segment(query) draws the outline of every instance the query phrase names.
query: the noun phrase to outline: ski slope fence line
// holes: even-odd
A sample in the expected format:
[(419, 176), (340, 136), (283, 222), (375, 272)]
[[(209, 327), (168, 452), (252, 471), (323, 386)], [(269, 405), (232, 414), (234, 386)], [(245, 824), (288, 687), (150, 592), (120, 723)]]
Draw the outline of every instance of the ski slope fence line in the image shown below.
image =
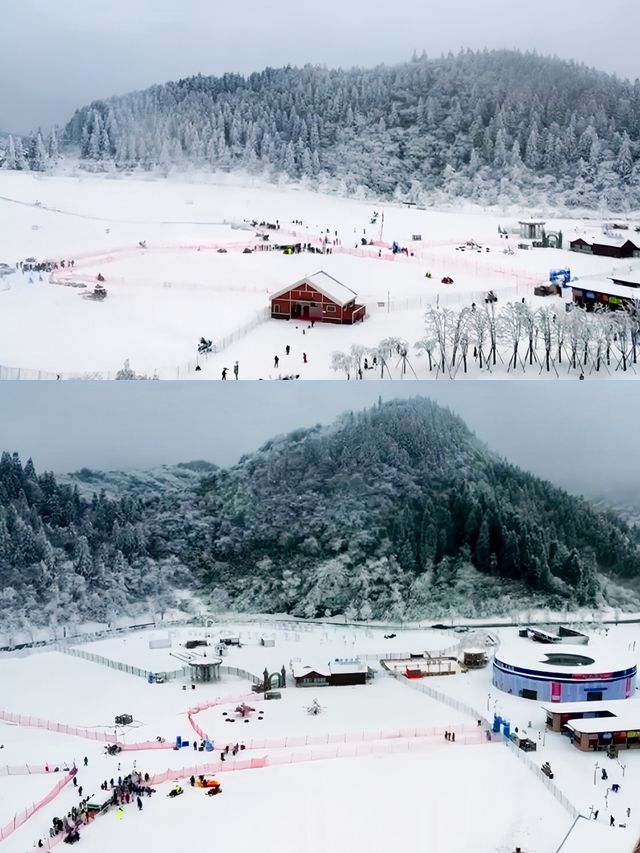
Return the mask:
[[(288, 749), (313, 746), (328, 746), (344, 744), (360, 744), (365, 743), (433, 738), (443, 741), (445, 731), (456, 731), (456, 742), (465, 743), (464, 738), (470, 738), (470, 742), (486, 742), (486, 736), (484, 730), (472, 725), (458, 724), (447, 727), (408, 727), (391, 730), (365, 731), (332, 734), (289, 736), (280, 738), (254, 739), (242, 742), (246, 750), (281, 749)], [(220, 749), (221, 740), (217, 740), (215, 749)]]
[(482, 720), (481, 728), (483, 732), (491, 728), (490, 724), (484, 713), (475, 708), (433, 688), (423, 683), (423, 680), (417, 681), (414, 679), (406, 679), (403, 674), (389, 670), (384, 664), (384, 661), (381, 661), (384, 673), (406, 685), (426, 694), (431, 698), (477, 720)]
[(71, 780), (75, 774), (71, 772), (58, 782), (54, 787), (44, 798), (28, 807), (21, 812), (15, 814), (13, 819), (5, 826), (0, 829), (0, 841), (4, 841), (38, 811), (53, 801), (61, 791)]
[[(73, 762), (64, 762), (43, 762), (36, 765), (0, 766), (0, 776), (48, 774), (59, 772), (61, 767), (67, 772), (69, 768), (73, 766)], [(49, 770), (44, 768), (49, 766)]]
[[(147, 680), (151, 672), (136, 666), (117, 661), (80, 649), (68, 647), (59, 649), (62, 653), (89, 661), (97, 664), (106, 666), (115, 670), (143, 678)], [(187, 676), (188, 673), (187, 666), (179, 669), (170, 671), (163, 671), (165, 681), (172, 681)]]
[(53, 732), (61, 733), (81, 737), (86, 739), (104, 742), (113, 742), (113, 735), (105, 732), (101, 732), (81, 727), (77, 727), (46, 720), (36, 717), (12, 713), (0, 710), (0, 721), (14, 724), (19, 726), (40, 728)]
[(503, 741), (506, 746), (516, 757), (520, 761), (542, 782), (556, 799), (570, 815), (574, 819), (580, 816), (580, 812), (560, 790), (556, 784), (544, 774), (539, 766), (531, 759), (527, 753), (522, 750), (508, 738), (504, 738)]
[[(154, 785), (187, 777), (261, 768), (268, 766), (285, 765), (320, 760), (360, 757), (383, 753), (394, 754), (403, 754), (429, 751), (435, 748), (444, 748), (444, 741), (424, 738), (411, 741), (368, 742), (348, 744), (336, 744), (324, 749), (318, 748), (302, 752), (280, 753), (270, 756), (264, 756), (249, 759), (221, 761), (175, 769), (168, 769), (151, 777), (149, 784)], [(464, 736), (459, 739), (459, 745), (481, 745), (487, 743), (484, 736), (477, 734)]]
[[(42, 381), (65, 380), (115, 380), (117, 371), (62, 371), (58, 373), (37, 369), (0, 365), (0, 380), (19, 380)], [(233, 344), (245, 337), (256, 328), (269, 320), (271, 316), (270, 308), (266, 307), (257, 312), (247, 321), (215, 341), (213, 348), (213, 353), (221, 353)], [(179, 380), (194, 374), (198, 366), (208, 361), (206, 353), (175, 366), (158, 367), (154, 374), (157, 378)]]

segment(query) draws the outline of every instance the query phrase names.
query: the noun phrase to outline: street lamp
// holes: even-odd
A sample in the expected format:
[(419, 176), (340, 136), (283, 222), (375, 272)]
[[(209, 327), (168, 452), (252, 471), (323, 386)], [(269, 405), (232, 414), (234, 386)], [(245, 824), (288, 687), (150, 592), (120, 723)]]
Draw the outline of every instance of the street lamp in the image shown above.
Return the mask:
[(594, 768), (594, 785), (596, 785), (596, 776), (599, 765), (597, 761), (596, 762)]

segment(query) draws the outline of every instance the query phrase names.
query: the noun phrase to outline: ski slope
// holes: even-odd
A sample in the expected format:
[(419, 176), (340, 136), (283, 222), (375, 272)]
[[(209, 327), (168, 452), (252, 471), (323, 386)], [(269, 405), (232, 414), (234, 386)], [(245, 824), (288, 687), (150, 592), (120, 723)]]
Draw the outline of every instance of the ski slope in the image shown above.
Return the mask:
[[(294, 375), (304, 379), (341, 378), (330, 369), (332, 351), (348, 351), (353, 343), (371, 347), (390, 335), (405, 338), (411, 346), (424, 335), (423, 311), (432, 303), (456, 308), (480, 301), (491, 288), (502, 303), (524, 298), (533, 304), (563, 305), (559, 299), (533, 297), (533, 286), (547, 281), (550, 269), (567, 266), (582, 280), (628, 269), (630, 264), (558, 250), (517, 250), (517, 233), (507, 240), (498, 236), (498, 227), (513, 227), (527, 211), (468, 210), (452, 211), (417, 210), (325, 195), (294, 186), (278, 187), (236, 176), (157, 179), (136, 177), (40, 175), (4, 171), (0, 175), (0, 210), (6, 225), (0, 234), (0, 262), (12, 265), (31, 256), (39, 260), (75, 259), (74, 270), (59, 270), (52, 276), (17, 272), (0, 279), (0, 364), (5, 378), (112, 378), (127, 358), (137, 373), (162, 378), (217, 378), (238, 360), (241, 379), (271, 379)], [(365, 322), (354, 327), (271, 320), (268, 311), (270, 294), (321, 268), (351, 287), (368, 308)], [(244, 220), (280, 222), (280, 231), (270, 232), (271, 242), (309, 242), (317, 246), (326, 235), (336, 242), (331, 255), (302, 254), (289, 256), (264, 250), (243, 255), (243, 248), (267, 245)], [(550, 220), (547, 227), (563, 229), (565, 244), (576, 235), (597, 230), (595, 222)], [(106, 280), (107, 298), (100, 302), (84, 298), (101, 274)], [(198, 358), (197, 344), (201, 336), (214, 341), (215, 355)], [(409, 374), (429, 378), (425, 361), (414, 356)], [(392, 241), (407, 247), (408, 256), (391, 254)], [(454, 278), (452, 286), (440, 283), (445, 275)], [(401, 369), (392, 364), (391, 373), (400, 379)], [(379, 245), (361, 247), (363, 237)], [(495, 376), (507, 375), (506, 368), (498, 366)], [(378, 378), (376, 371), (368, 371), (366, 379)], [(467, 241), (475, 241), (481, 249), (469, 248)], [(376, 224), (370, 224), (375, 209), (378, 213)], [(508, 245), (515, 254), (503, 254)]]
[[(371, 684), (361, 686), (300, 689), (288, 684), (280, 700), (267, 702), (253, 694), (245, 678), (224, 674), (220, 682), (195, 687), (181, 680), (155, 684), (113, 668), (48, 649), (21, 657), (7, 652), (0, 657), (4, 712), (24, 715), (20, 725), (0, 723), (3, 762), (12, 769), (31, 764), (32, 775), (0, 775), (1, 823), (42, 797), (62, 777), (64, 762), (75, 761), (84, 796), (99, 792), (102, 781), (137, 770), (149, 773), (157, 793), (143, 800), (143, 811), (129, 803), (120, 822), (113, 809), (80, 830), (83, 850), (140, 849), (152, 839), (160, 853), (187, 846), (224, 845), (242, 853), (261, 847), (283, 851), (385, 851), (407, 847), (453, 853), (476, 849), (489, 853), (511, 853), (518, 846), (528, 853), (553, 853), (571, 828), (575, 818), (530, 769), (547, 759), (555, 767), (557, 790), (580, 815), (565, 849), (630, 853), (640, 832), (640, 813), (634, 808), (640, 793), (640, 766), (636, 752), (625, 754), (621, 792), (603, 806), (604, 786), (593, 783), (594, 756), (579, 752), (561, 735), (545, 732), (540, 704), (497, 692), (491, 685), (491, 668), (413, 683), (386, 675), (376, 662), (382, 655), (461, 648), (481, 641), (484, 631), (459, 635), (450, 631), (394, 629), (396, 637), (387, 640), (384, 628), (259, 621), (143, 631), (81, 643), (76, 648), (118, 663), (155, 671), (180, 665), (168, 652), (184, 654), (184, 642), (195, 637), (240, 636), (242, 648), (230, 648), (222, 663), (257, 674), (297, 663), (320, 665), (336, 657), (362, 657), (377, 672)], [(78, 791), (69, 783), (54, 799), (2, 842), (4, 850), (19, 853), (41, 838), (48, 848), (48, 825), (79, 801)], [(495, 709), (538, 739), (538, 750), (530, 759), (499, 741), (488, 742), (474, 715), (491, 718)], [(215, 744), (214, 752), (170, 749), (177, 735), (189, 740), (195, 735), (186, 711), (201, 707), (192, 717)], [(189, 773), (206, 772), (209, 765), (223, 786), (222, 796), (211, 798), (188, 784)], [(634, 626), (618, 626), (606, 638), (612, 649), (630, 647)], [(221, 765), (218, 751), (234, 741), (247, 747)], [(244, 720), (233, 712), (241, 695), (257, 710)], [(104, 742), (117, 738), (126, 748), (117, 756), (104, 756)], [(186, 793), (173, 801), (166, 796), (174, 780), (182, 780)], [(114, 716), (132, 713), (133, 725), (115, 731)], [(82, 727), (83, 737), (53, 730), (58, 723)], [(149, 649), (149, 640), (169, 637), (171, 649)], [(445, 702), (422, 691), (423, 683), (451, 699)], [(516, 629), (492, 629), (494, 636), (509, 639)], [(310, 716), (305, 709), (316, 698), (322, 713)], [(589, 820), (591, 806), (601, 809), (598, 821)], [(456, 743), (444, 740), (444, 730), (456, 732)], [(275, 646), (261, 646), (260, 637), (274, 640)], [(617, 771), (614, 761), (608, 764), (612, 781)], [(627, 804), (632, 804), (632, 818), (624, 820)], [(159, 748), (132, 747), (146, 741)], [(616, 826), (609, 829), (609, 813), (616, 817)]]

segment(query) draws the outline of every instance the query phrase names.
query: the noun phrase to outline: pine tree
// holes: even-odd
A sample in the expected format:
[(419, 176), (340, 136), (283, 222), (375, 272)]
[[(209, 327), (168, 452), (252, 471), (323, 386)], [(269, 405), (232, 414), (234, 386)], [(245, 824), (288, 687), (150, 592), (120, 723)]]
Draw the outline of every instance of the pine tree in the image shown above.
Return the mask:
[(8, 170), (14, 170), (18, 168), (17, 165), (16, 150), (14, 141), (13, 136), (9, 136), (6, 158), (2, 167)]
[(633, 158), (631, 150), (631, 142), (627, 132), (625, 130), (622, 140), (615, 166), (615, 169), (622, 181), (629, 181), (633, 172)]

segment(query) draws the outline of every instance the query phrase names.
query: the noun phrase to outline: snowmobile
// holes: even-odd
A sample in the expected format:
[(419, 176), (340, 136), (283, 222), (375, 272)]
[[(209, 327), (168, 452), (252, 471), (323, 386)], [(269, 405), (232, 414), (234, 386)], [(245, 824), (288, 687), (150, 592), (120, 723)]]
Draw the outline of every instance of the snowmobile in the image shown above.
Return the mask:
[(105, 750), (106, 754), (111, 755), (117, 755), (122, 751), (121, 747), (117, 744), (110, 744), (105, 746)]
[(174, 798), (184, 793), (182, 786), (178, 785), (176, 785), (169, 793), (167, 796), (170, 798)]

